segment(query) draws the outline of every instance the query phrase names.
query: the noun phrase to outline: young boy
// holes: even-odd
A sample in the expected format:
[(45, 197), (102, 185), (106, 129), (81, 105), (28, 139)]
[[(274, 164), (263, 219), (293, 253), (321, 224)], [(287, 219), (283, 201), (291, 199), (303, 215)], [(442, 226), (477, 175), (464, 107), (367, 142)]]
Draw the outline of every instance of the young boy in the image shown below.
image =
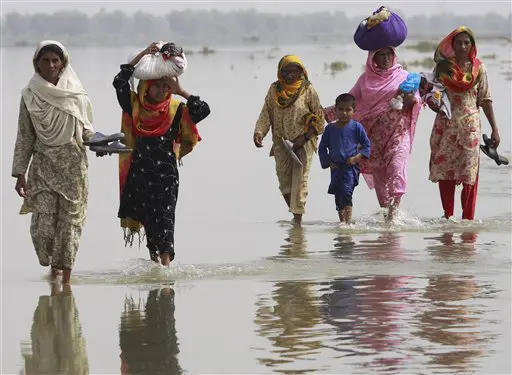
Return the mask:
[(370, 158), (370, 142), (363, 127), (359, 122), (352, 120), (355, 110), (355, 98), (347, 92), (338, 96), (335, 103), (335, 112), (337, 121), (332, 122), (327, 125), (322, 136), (318, 151), (321, 165), (323, 169), (330, 168), (331, 172), (331, 181), (329, 186), (328, 193), (335, 195), (335, 202), (340, 221), (349, 224), (352, 222), (352, 197), (354, 189), (358, 184), (359, 179), (360, 169), (358, 164), (361, 158)]

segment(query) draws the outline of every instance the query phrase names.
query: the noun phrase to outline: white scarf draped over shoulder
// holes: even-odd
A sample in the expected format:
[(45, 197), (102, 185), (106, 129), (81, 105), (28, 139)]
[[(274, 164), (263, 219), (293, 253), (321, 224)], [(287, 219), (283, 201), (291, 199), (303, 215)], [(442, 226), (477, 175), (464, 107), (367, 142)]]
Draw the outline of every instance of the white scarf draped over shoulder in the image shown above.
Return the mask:
[(76, 74), (70, 64), (68, 53), (64, 46), (56, 41), (47, 40), (40, 43), (34, 54), (33, 63), (36, 68), (36, 58), (42, 47), (52, 44), (57, 45), (64, 52), (65, 64), (56, 86), (48, 82), (36, 71), (26, 87), (21, 92), (39, 141), (48, 146), (60, 146), (71, 142), (74, 137), (79, 145), (83, 145), (82, 135), (84, 128), (93, 132), (92, 106), (88, 96)]

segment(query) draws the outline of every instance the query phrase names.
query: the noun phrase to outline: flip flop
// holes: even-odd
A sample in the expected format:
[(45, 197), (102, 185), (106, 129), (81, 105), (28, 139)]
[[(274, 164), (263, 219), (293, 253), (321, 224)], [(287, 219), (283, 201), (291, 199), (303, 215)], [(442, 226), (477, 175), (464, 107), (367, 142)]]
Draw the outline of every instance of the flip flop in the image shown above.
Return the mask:
[(118, 140), (115, 141), (109, 144), (104, 145), (90, 146), (90, 150), (94, 152), (98, 152), (117, 153), (126, 153), (131, 152), (134, 150), (128, 148)]
[(509, 163), (508, 159), (504, 157), (499, 155), (496, 148), (492, 146), (492, 142), (485, 133), (484, 135), (483, 133), (482, 137), (484, 141), (485, 145), (480, 145), (480, 148), (484, 154), (495, 161), (497, 165), (508, 165)]
[(84, 145), (92, 146), (95, 145), (106, 145), (111, 142), (120, 140), (125, 137), (124, 133), (116, 133), (109, 135), (104, 135), (103, 133), (97, 132), (92, 135), (92, 136), (88, 141), (84, 142)]

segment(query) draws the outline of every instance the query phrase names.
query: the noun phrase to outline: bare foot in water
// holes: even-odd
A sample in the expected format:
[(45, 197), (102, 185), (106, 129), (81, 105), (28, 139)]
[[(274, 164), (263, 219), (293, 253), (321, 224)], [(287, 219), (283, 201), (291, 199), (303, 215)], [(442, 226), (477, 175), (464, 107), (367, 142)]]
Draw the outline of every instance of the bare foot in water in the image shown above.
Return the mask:
[(50, 274), (52, 278), (56, 278), (62, 276), (63, 273), (62, 270), (58, 269), (56, 269), (52, 267), (50, 273)]
[(149, 252), (150, 256), (150, 258), (153, 262), (160, 263), (160, 259), (158, 253), (155, 252), (150, 250)]
[(62, 272), (62, 280), (63, 284), (70, 284), (71, 273), (71, 269), (64, 269)]
[(386, 215), (385, 216), (385, 220), (387, 223), (391, 223), (393, 221), (396, 216), (398, 209), (399, 208), (395, 205), (391, 205), (388, 207), (388, 211)]
[(302, 220), (302, 214), (293, 214), (293, 218), (292, 223), (293, 224), (297, 226), (301, 226)]
[(169, 266), (171, 259), (169, 253), (164, 253), (160, 255), (161, 264), (164, 266)]

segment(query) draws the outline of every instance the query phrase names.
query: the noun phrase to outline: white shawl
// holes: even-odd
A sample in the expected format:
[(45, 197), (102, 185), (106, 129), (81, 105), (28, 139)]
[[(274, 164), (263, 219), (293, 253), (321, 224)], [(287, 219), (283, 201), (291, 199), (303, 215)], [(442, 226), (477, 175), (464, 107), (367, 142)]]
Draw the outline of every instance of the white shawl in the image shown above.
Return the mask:
[(44, 144), (50, 146), (59, 146), (71, 142), (74, 136), (79, 144), (83, 145), (82, 136), (84, 128), (94, 132), (92, 125), (92, 108), (91, 103), (76, 74), (70, 64), (68, 53), (63, 45), (57, 41), (47, 40), (40, 43), (34, 54), (34, 68), (36, 64), (35, 60), (41, 48), (52, 43), (62, 49), (66, 62), (56, 86), (48, 82), (36, 72), (35, 73), (22, 93), (23, 98), (32, 121), (38, 138)]

